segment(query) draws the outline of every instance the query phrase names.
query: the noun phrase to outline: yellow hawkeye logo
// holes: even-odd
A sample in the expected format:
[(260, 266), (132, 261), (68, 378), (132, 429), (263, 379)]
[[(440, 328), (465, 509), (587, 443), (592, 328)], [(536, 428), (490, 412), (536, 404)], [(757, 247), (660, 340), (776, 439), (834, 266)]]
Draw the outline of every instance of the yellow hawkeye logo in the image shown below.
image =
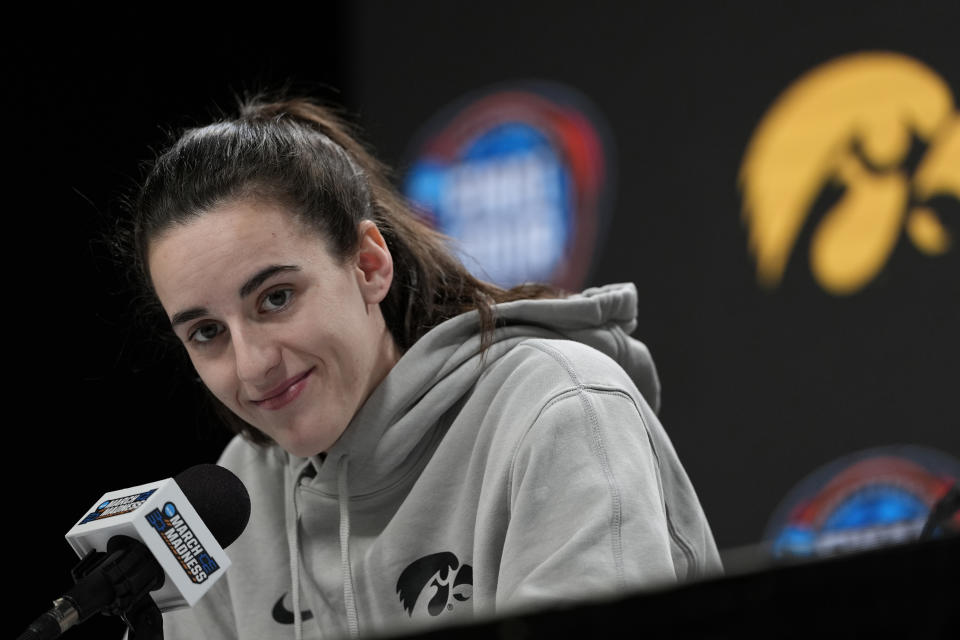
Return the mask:
[[(798, 235), (818, 196), (828, 184), (843, 187), (842, 194), (811, 233), (810, 268), (821, 288), (835, 295), (853, 294), (867, 284), (883, 269), (903, 229), (920, 252), (933, 256), (950, 251), (951, 237), (930, 201), (943, 196), (960, 199), (960, 114), (956, 111), (950, 87), (932, 70), (916, 60), (898, 53), (874, 52), (843, 56), (809, 71), (782, 93), (762, 119), (750, 141), (739, 174), (750, 249), (756, 258), (758, 282), (772, 289), (779, 284)], [(915, 141), (926, 147), (914, 171), (906, 164)]]

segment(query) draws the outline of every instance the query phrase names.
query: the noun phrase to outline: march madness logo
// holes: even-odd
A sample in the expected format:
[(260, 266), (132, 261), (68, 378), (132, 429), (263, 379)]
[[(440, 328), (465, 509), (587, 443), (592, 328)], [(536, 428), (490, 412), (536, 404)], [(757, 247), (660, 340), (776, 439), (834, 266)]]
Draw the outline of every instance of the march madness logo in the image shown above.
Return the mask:
[(452, 552), (441, 552), (423, 557), (409, 565), (401, 574), (398, 580), (396, 590), (402, 605), (410, 617), (419, 617), (425, 613), (431, 616), (437, 616), (446, 611), (453, 611), (458, 603), (466, 602), (472, 598), (473, 578), (472, 567), (467, 564), (462, 564)]
[[(840, 459), (812, 473), (794, 488), (779, 507), (769, 523), (764, 537), (770, 545), (773, 557), (823, 557), (917, 540), (933, 508), (960, 479), (960, 462), (939, 451), (915, 446), (899, 446), (870, 449)], [(960, 513), (956, 513), (947, 525), (960, 530)]]
[(763, 117), (750, 140), (739, 173), (744, 215), (749, 231), (749, 247), (756, 261), (758, 283), (770, 289), (778, 287), (799, 236), (814, 212), (825, 212), (810, 231), (809, 263), (813, 277), (824, 290), (835, 295), (850, 295), (862, 289), (881, 272), (904, 233), (917, 252), (933, 258), (951, 250), (950, 224), (954, 224), (960, 201), (960, 118), (950, 86), (936, 72), (915, 59), (894, 52), (864, 52), (837, 58), (804, 74), (779, 96)]
[(83, 518), (79, 524), (83, 524), (111, 517), (125, 514), (135, 510), (144, 504), (149, 497), (157, 490), (153, 489), (145, 492), (105, 501), (98, 506), (95, 510)]
[(612, 140), (605, 122), (588, 100), (571, 88), (554, 83), (530, 82), (497, 86), (466, 96), (429, 121), (412, 146), (403, 192), (430, 223), (452, 239), (461, 260), (477, 276), (506, 287), (526, 282), (548, 282), (567, 290), (579, 290), (585, 280), (594, 255), (606, 232), (613, 184)]
[(203, 583), (213, 573), (219, 569), (219, 565), (208, 553), (172, 502), (167, 502), (162, 509), (155, 509), (146, 516), (147, 522), (157, 531), (192, 582), (199, 584)]

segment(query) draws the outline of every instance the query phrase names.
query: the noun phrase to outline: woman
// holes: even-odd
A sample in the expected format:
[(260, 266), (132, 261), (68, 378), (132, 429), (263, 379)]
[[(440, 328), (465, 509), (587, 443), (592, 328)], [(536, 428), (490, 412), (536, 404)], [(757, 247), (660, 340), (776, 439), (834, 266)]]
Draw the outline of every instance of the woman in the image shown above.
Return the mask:
[(719, 556), (695, 494), (655, 414), (660, 386), (646, 347), (627, 336), (636, 324), (636, 291), (632, 285), (613, 285), (566, 297), (545, 286), (526, 285), (507, 291), (473, 278), (450, 254), (445, 239), (420, 222), (389, 184), (382, 169), (329, 111), (305, 99), (274, 102), (250, 101), (235, 118), (188, 131), (155, 161), (136, 202), (132, 252), (143, 283), (151, 290), (224, 418), (237, 434), (219, 461), (243, 479), (254, 509), (247, 530), (231, 547), (232, 570), (198, 605), (187, 611), (165, 613), (166, 637), (246, 638), (313, 637), (407, 631), (426, 621), (459, 620), (670, 583), (719, 570)]

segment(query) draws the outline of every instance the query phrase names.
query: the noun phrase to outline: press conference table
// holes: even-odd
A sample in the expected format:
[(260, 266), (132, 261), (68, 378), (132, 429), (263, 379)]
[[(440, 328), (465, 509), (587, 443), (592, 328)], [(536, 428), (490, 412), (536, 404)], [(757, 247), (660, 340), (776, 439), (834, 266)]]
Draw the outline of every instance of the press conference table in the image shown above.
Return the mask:
[(515, 640), (530, 638), (592, 638), (596, 637), (685, 638), (763, 637), (768, 638), (838, 636), (855, 637), (960, 638), (960, 536), (908, 544), (813, 561), (797, 561), (732, 574), (651, 593), (635, 593), (616, 599), (445, 628), (395, 638), (451, 639), (496, 638)]

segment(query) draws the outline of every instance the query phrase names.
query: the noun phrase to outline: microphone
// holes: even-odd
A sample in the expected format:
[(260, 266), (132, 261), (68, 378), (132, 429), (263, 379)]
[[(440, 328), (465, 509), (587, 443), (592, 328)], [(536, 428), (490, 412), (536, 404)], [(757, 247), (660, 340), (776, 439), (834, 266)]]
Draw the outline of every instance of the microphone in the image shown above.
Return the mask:
[(130, 629), (129, 639), (163, 638), (160, 611), (192, 606), (224, 573), (231, 564), (224, 551), (243, 531), (249, 519), (250, 503), (248, 492), (240, 480), (227, 469), (213, 464), (202, 464), (188, 468), (173, 478), (104, 494), (91, 509), (66, 535), (67, 541), (82, 559), (72, 572), (76, 584), (28, 627), (18, 640), (52, 640), (74, 625), (99, 612), (122, 616)]

